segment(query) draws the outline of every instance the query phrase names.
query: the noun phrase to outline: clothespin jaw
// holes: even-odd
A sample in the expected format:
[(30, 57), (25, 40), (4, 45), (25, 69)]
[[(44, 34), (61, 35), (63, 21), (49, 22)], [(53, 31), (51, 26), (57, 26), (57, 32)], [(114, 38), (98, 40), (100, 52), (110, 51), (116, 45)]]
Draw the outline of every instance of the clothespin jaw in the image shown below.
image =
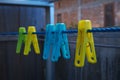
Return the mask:
[(88, 33), (87, 30), (90, 29), (91, 29), (91, 24), (90, 20), (81, 20), (78, 24), (78, 33), (77, 40), (76, 49), (75, 58), (75, 62), (74, 62), (76, 67), (83, 67), (84, 66), (85, 58), (85, 53), (87, 56), (88, 62), (92, 63), (96, 63), (97, 62), (96, 59), (95, 51), (93, 39), (92, 33)]
[(38, 43), (37, 35), (32, 33), (37, 31), (36, 30), (34, 26), (29, 26), (28, 28), (28, 32), (25, 43), (24, 55), (28, 55), (29, 53), (30, 48), (31, 44), (32, 43), (36, 54), (40, 54), (40, 51)]
[(22, 48), (22, 43), (25, 42), (26, 35), (22, 33), (25, 33), (26, 31), (25, 27), (20, 27), (19, 30), (18, 40), (17, 44), (16, 53), (19, 54), (20, 54), (21, 46)]
[(54, 39), (55, 41), (55, 37), (53, 33), (51, 32), (55, 31), (55, 25), (51, 24), (48, 24), (46, 27), (45, 41), (44, 44), (43, 59), (45, 60), (48, 59), (49, 55), (50, 57), (50, 53), (52, 53), (53, 44), (55, 43)]

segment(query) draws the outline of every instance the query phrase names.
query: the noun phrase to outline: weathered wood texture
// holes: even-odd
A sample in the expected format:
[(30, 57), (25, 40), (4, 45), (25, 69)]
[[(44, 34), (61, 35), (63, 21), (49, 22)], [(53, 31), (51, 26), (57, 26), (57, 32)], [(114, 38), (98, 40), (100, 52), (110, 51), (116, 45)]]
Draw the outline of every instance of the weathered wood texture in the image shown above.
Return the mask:
[[(35, 53), (32, 48), (32, 50), (29, 55), (30, 56), (23, 56), (23, 50), (24, 50), (22, 46), (22, 50), (20, 55), (18, 55), (14, 52), (16, 51), (17, 36), (0, 36), (0, 80), (45, 80), (44, 74), (45, 72), (44, 70), (45, 66), (44, 62), (42, 58), (42, 55), (35, 55)], [(4, 5), (0, 5), (0, 32), (17, 32), (19, 27), (22, 26), (27, 28), (29, 26), (36, 26), (37, 31), (39, 31), (45, 26), (46, 22), (46, 13), (45, 8), (25, 6), (20, 6)], [(43, 42), (41, 41), (39, 41), (40, 49), (41, 47), (41, 53), (43, 49), (42, 50)]]

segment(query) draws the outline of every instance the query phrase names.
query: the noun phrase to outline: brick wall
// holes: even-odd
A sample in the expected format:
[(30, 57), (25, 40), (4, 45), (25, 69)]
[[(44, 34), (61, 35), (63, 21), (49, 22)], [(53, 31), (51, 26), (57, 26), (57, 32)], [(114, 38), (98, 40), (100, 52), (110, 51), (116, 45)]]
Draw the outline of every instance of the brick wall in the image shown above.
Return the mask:
[(86, 4), (91, 3), (96, 1), (98, 0), (81, 0), (81, 4)]
[[(59, 0), (61, 1), (55, 2), (55, 24), (57, 21), (57, 14), (61, 13), (59, 14), (61, 14), (62, 22), (66, 23), (68, 28), (72, 27), (71, 26), (75, 27), (80, 19), (88, 19), (92, 21), (93, 28), (94, 27), (104, 27), (105, 22), (104, 19), (105, 21), (104, 12), (104, 6), (109, 3), (113, 2), (114, 4), (114, 11), (115, 15), (114, 13), (115, 17), (114, 15), (115, 21), (115, 25), (118, 26), (120, 25), (120, 2), (116, 2), (113, 0), (114, 1), (110, 0), (104, 0), (106, 1), (102, 0), (103, 1), (99, 0)], [(78, 2), (80, 1), (80, 3)]]
[(87, 4), (89, 5), (83, 5), (81, 9), (82, 18), (80, 19), (87, 19), (92, 21), (92, 26), (95, 27), (103, 27), (104, 25), (104, 5), (100, 4), (96, 6), (97, 5), (90, 4), (92, 5)]
[(115, 22), (116, 26), (120, 26), (120, 2), (115, 2)]
[(79, 6), (74, 4), (77, 4), (77, 0), (67, 1), (69, 0), (60, 0), (62, 1), (55, 2), (55, 24), (57, 21), (57, 14), (61, 14), (62, 22), (65, 23), (66, 23), (66, 24), (69, 29), (72, 25), (74, 28), (76, 24), (77, 26), (78, 21), (77, 17), (78, 13), (77, 15), (78, 7)]

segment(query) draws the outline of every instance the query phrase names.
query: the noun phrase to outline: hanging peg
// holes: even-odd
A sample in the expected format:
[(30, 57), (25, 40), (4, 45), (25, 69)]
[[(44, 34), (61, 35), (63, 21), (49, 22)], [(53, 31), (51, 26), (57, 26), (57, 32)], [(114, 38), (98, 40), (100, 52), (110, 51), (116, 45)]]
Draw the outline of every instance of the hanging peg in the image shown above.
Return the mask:
[(59, 29), (59, 25), (58, 27), (56, 23), (55, 28), (56, 28), (54, 33), (55, 37), (55, 42), (53, 46), (53, 50), (51, 60), (54, 62), (58, 61), (59, 57), (61, 56), (60, 52), (60, 48), (61, 44), (60, 46), (61, 42), (61, 38), (60, 33), (61, 35), (61, 29)]
[(19, 30), (18, 40), (17, 44), (16, 53), (19, 54), (20, 54), (21, 46), (22, 48), (22, 43), (24, 43), (25, 42), (26, 34), (22, 34), (26, 32), (26, 31), (25, 27), (20, 27)]
[(69, 46), (68, 45), (67, 34), (63, 34), (62, 31), (66, 30), (66, 27), (64, 23), (57, 23), (56, 26), (55, 38), (55, 42), (52, 55), (52, 61), (58, 61), (58, 58), (62, 55), (60, 53), (60, 49), (61, 49), (63, 57), (67, 59), (71, 58), (70, 57)]
[(29, 26), (28, 29), (28, 35), (27, 33), (25, 44), (24, 55), (28, 55), (29, 53), (30, 48), (31, 44), (32, 43), (36, 54), (40, 54), (40, 51), (38, 43), (37, 35), (32, 33), (37, 31), (36, 30), (34, 26)]
[(78, 24), (78, 33), (77, 40), (76, 49), (75, 58), (75, 62), (74, 62), (76, 67), (83, 67), (85, 62), (85, 53), (87, 56), (88, 62), (91, 63), (96, 63), (96, 61), (97, 63), (95, 50), (94, 46), (94, 42), (92, 33), (88, 33), (87, 30), (90, 29), (91, 29), (91, 21), (89, 20), (81, 20)]
[[(64, 58), (69, 59), (70, 59), (70, 54), (68, 41), (67, 34), (61, 32), (62, 41), (61, 48), (62, 54)], [(61, 31), (66, 31), (66, 25), (63, 23), (55, 25), (60, 27), (58, 28), (61, 28)]]
[(44, 44), (43, 59), (47, 60), (45, 59), (49, 59), (48, 58), (50, 55), (51, 52), (52, 54), (53, 44), (55, 44), (55, 34), (51, 32), (55, 31), (55, 25), (51, 24), (48, 24), (46, 27), (45, 41)]

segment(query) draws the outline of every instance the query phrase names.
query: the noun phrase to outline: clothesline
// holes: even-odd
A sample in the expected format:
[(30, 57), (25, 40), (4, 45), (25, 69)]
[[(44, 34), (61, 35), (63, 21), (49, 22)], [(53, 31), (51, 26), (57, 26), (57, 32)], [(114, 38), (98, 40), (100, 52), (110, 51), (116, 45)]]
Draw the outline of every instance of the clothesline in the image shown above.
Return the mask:
[[(111, 27), (107, 28), (109, 27), (105, 28), (106, 27), (102, 28), (92, 28), (91, 30), (87, 30), (87, 32), (119, 32), (120, 31), (120, 27), (118, 26), (116, 27)], [(18, 35), (20, 33), (18, 32), (0, 32), (0, 35)], [(67, 34), (74, 33), (78, 33), (78, 30), (65, 30), (67, 31), (62, 31), (62, 33), (69, 33)], [(33, 34), (39, 34), (43, 35), (47, 32), (43, 31), (41, 32), (33, 32)], [(26, 32), (22, 34), (27, 34), (27, 32)], [(54, 33), (53, 31), (52, 33)]]

